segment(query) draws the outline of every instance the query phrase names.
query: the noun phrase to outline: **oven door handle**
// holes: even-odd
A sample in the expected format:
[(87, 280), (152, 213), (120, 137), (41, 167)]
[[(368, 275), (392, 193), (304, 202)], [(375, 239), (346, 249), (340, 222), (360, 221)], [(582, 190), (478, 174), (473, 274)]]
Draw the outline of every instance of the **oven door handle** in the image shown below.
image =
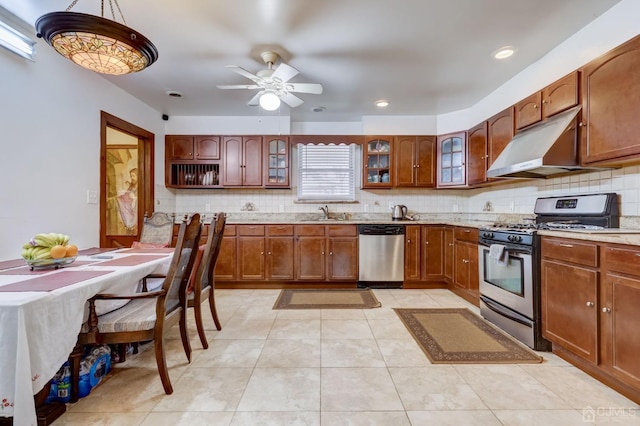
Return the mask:
[(497, 313), (511, 320), (524, 325), (531, 327), (531, 323), (524, 320), (514, 315), (506, 309), (492, 300), (484, 296), (480, 296), (480, 298), (485, 304), (488, 308)]

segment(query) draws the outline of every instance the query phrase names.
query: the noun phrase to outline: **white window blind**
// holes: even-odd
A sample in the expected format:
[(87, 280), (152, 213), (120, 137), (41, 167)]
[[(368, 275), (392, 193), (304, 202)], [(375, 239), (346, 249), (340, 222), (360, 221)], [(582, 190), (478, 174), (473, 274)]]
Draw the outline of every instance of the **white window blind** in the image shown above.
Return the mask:
[(298, 148), (298, 200), (341, 201), (355, 201), (355, 145), (304, 145), (300, 144)]
[(13, 26), (11, 20), (17, 20), (16, 17), (5, 9), (0, 6), (0, 46), (5, 48), (27, 59), (34, 60), (36, 43)]

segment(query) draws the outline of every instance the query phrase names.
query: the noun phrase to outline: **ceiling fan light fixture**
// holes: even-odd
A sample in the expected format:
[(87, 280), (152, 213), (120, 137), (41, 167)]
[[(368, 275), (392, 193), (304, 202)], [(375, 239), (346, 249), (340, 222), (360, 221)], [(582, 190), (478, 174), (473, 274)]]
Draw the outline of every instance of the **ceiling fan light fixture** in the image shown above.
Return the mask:
[[(95, 72), (111, 75), (121, 75), (140, 71), (154, 63), (158, 57), (158, 51), (151, 41), (138, 32), (113, 20), (97, 16), (69, 11), (78, 0), (74, 0), (65, 12), (54, 12), (43, 15), (36, 21), (35, 26), (38, 37), (42, 38), (60, 54), (78, 65)], [(119, 6), (116, 0), (109, 0), (113, 14), (113, 1), (120, 12)]]
[(269, 111), (273, 111), (279, 108), (281, 103), (280, 99), (274, 92), (268, 91), (260, 96), (259, 103), (261, 107), (265, 110)]

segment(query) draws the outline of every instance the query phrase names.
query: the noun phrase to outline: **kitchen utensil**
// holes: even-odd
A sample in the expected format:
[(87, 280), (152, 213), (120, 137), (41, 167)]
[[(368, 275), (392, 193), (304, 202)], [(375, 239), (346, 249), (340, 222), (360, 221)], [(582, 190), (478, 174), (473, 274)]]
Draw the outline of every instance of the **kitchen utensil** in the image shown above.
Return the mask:
[(395, 220), (404, 220), (407, 218), (408, 208), (404, 205), (394, 205), (392, 208), (392, 219)]

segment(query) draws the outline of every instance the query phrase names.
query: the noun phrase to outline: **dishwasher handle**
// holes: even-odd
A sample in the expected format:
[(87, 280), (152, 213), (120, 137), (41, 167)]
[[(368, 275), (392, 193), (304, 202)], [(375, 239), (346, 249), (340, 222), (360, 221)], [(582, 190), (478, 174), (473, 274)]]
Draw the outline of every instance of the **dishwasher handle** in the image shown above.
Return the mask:
[(359, 224), (358, 227), (358, 233), (361, 235), (405, 235), (405, 225), (383, 224)]

